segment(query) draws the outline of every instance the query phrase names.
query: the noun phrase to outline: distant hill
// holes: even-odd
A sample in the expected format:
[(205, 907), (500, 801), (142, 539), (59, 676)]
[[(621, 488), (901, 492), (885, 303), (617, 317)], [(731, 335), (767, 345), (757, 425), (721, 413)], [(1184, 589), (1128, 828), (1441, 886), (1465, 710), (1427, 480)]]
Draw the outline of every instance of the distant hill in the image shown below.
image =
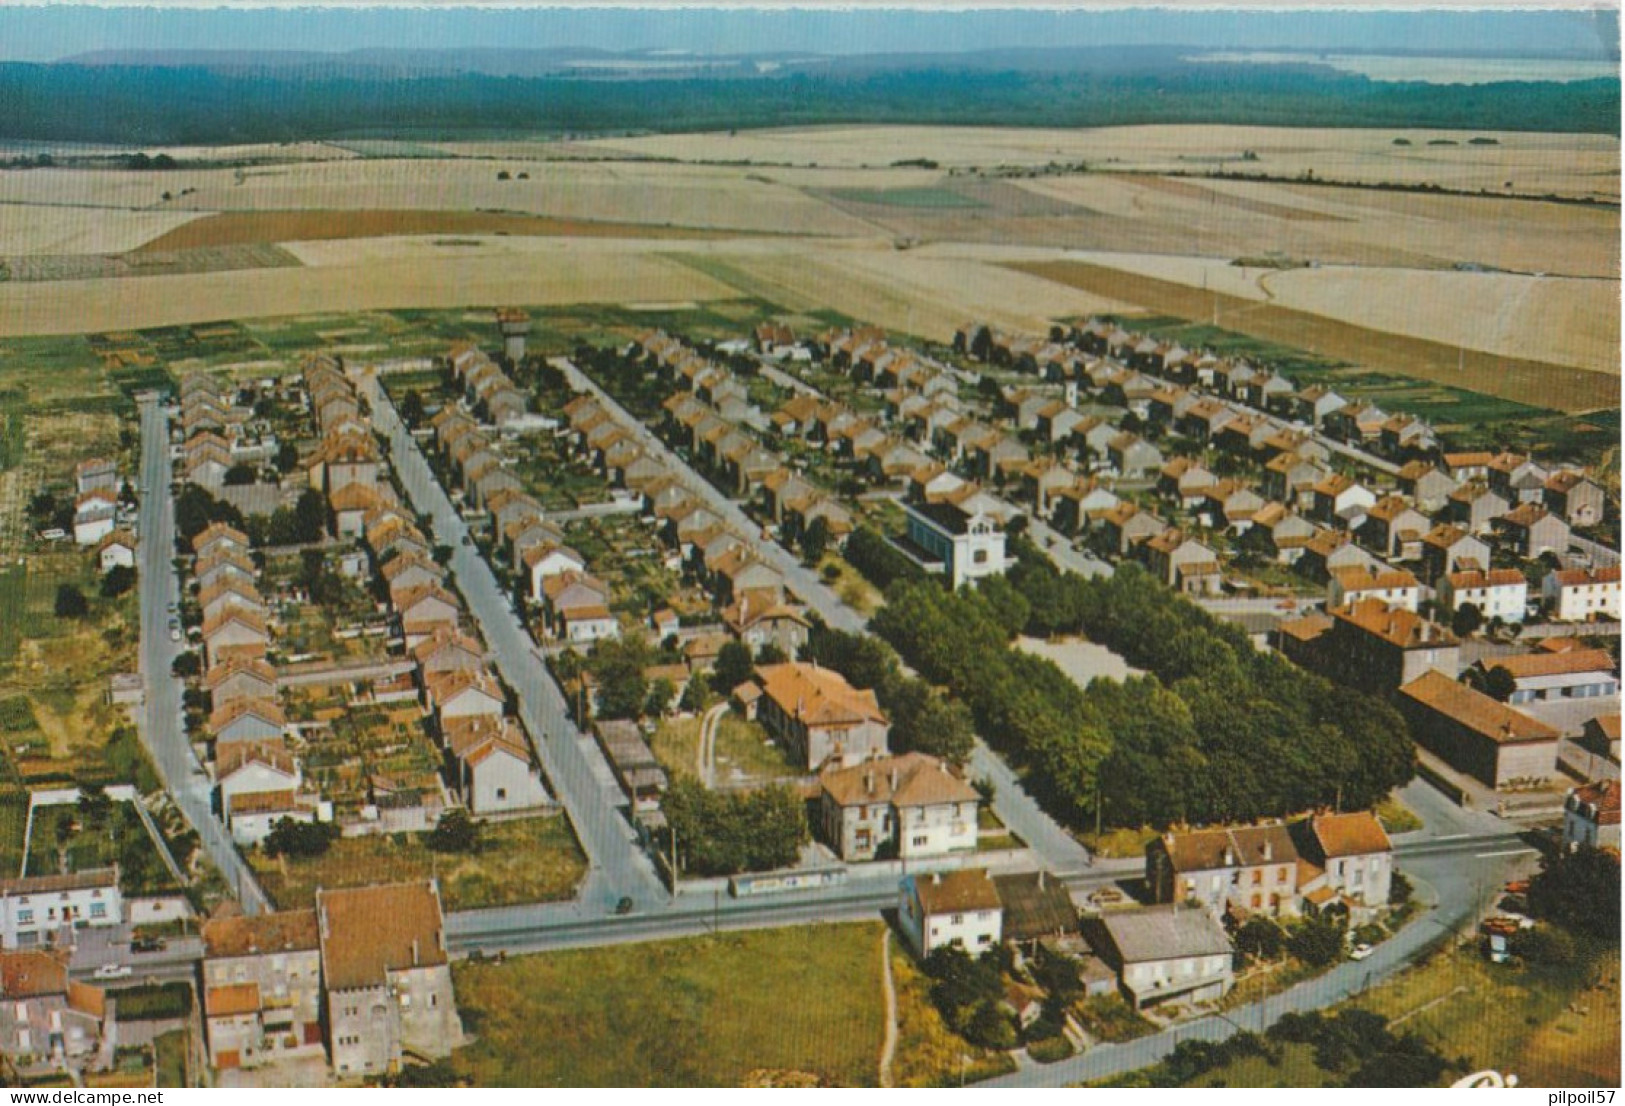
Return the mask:
[(330, 54), (313, 52), (101, 51), (50, 64), (0, 63), (0, 138), (141, 145), (230, 143), (349, 137), (454, 138), (470, 135), (664, 132), (840, 123), (1041, 126), (1103, 126), (1152, 123), (1191, 123), (1620, 133), (1619, 80), (1529, 81), (1453, 86), (1375, 81), (1304, 59), (1269, 65), (1187, 61), (1187, 47), (1108, 48), (837, 56), (794, 54), (710, 56), (653, 51), (619, 52), (577, 49), (369, 50)]

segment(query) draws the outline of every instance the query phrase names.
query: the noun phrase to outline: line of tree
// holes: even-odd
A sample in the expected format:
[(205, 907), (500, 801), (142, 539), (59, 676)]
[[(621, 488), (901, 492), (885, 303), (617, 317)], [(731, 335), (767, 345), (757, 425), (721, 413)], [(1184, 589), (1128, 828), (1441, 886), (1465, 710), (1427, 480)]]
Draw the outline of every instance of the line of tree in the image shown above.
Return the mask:
[[(1346, 809), (1368, 806), (1413, 776), (1414, 752), (1402, 720), (1390, 705), (1299, 669), (1278, 656), (1257, 651), (1241, 629), (1221, 622), (1128, 564), (1109, 577), (1063, 576), (1020, 538), (1014, 547), (1025, 554), (1007, 578), (985, 579), (978, 590), (952, 594), (929, 582), (901, 582), (891, 588), (873, 627), (927, 678), (945, 685), (970, 706), (981, 733), (1030, 770), (1034, 790), (1056, 816), (1073, 825), (1130, 826), (1244, 820), (1336, 804)], [(1122, 682), (1096, 679), (1085, 692), (1051, 662), (1010, 649), (1010, 639), (1017, 633), (1084, 633), (1148, 673)]]
[(888, 542), (880, 533), (869, 527), (858, 527), (848, 538), (844, 553), (846, 560), (875, 586), (883, 590), (899, 579), (924, 579), (924, 574), (920, 567)]

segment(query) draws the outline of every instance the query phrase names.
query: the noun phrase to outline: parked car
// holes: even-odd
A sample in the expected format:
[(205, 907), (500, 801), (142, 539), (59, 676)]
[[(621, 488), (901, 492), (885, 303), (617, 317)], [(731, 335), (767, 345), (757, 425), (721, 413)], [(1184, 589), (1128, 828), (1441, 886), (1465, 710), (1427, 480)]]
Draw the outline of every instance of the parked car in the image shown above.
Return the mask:
[(150, 953), (164, 951), (167, 947), (167, 943), (164, 939), (157, 937), (140, 937), (131, 940), (131, 951), (139, 953)]
[(1366, 943), (1362, 943), (1355, 946), (1349, 955), (1351, 960), (1359, 961), (1364, 959), (1371, 955), (1374, 950), (1372, 946)]
[(109, 963), (98, 967), (93, 974), (95, 979), (104, 980), (126, 978), (133, 974), (132, 968), (114, 963)]

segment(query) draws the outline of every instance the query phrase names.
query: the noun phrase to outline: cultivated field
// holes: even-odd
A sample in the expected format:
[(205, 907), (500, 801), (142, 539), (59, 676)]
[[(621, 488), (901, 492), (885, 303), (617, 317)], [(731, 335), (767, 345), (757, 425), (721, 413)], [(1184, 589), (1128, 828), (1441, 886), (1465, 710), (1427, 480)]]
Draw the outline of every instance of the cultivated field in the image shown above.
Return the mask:
[(46, 204), (7, 204), (0, 204), (0, 255), (73, 254), (115, 253), (133, 249), (196, 218), (196, 213), (165, 211), (131, 211), (101, 208), (57, 207)]
[[(1509, 179), (1520, 193), (1619, 197), (1619, 141), (1608, 136), (1378, 129), (1309, 129), (1260, 127), (1157, 125), (1066, 130), (983, 127), (837, 126), (600, 140), (577, 145), (606, 152), (694, 161), (743, 161), (825, 167), (888, 167), (901, 160), (928, 158), (946, 167), (1042, 166), (1083, 161), (1094, 167), (1164, 172), (1227, 170), (1259, 175), (1295, 177), (1310, 169), (1317, 178), (1363, 182), (1435, 183), (1446, 188), (1502, 190)], [(1495, 138), (1497, 146), (1470, 146), (1466, 140), (1476, 136)], [(1410, 141), (1408, 146), (1394, 146), (1396, 137)], [(1254, 152), (1256, 160), (1242, 160), (1245, 151)], [(1432, 141), (1455, 143), (1447, 146), (1428, 145)]]

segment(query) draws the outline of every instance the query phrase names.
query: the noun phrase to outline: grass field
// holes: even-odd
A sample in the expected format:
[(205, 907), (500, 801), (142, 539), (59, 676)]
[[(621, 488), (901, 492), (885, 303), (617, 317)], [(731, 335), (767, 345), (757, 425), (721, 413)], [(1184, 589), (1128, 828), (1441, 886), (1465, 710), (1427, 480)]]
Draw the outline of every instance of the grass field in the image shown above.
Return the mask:
[(188, 1030), (174, 1030), (157, 1036), (153, 1041), (156, 1059), (156, 1086), (163, 1088), (182, 1088), (186, 1086), (186, 1063), (188, 1048)]
[(340, 838), (322, 858), (271, 859), (256, 851), (248, 856), (265, 888), (280, 910), (313, 906), (316, 886), (345, 887), (438, 876), (445, 909), (452, 911), (569, 898), (587, 869), (585, 860), (565, 816), (488, 823), (483, 830), (484, 849), (476, 855), (434, 853), (425, 846), (421, 835), (377, 835)]
[(1006, 1054), (983, 1050), (953, 1033), (930, 998), (930, 978), (925, 976), (895, 933), (890, 950), (892, 972), (897, 996), (898, 1038), (893, 1065), (893, 1085), (899, 1087), (945, 1087), (978, 1081), (1012, 1070), (1015, 1065)]
[(1370, 329), (1307, 313), (1208, 292), (1167, 281), (1080, 262), (1011, 263), (1016, 270), (1103, 295), (1110, 294), (1142, 305), (1150, 311), (1193, 319), (1208, 317), (1216, 305), (1224, 328), (1268, 342), (1305, 349), (1319, 358), (1364, 366), (1464, 390), (1470, 390), (1523, 405), (1578, 411), (1618, 405), (1618, 378), (1560, 365), (1506, 358)]
[(177, 890), (176, 884), (156, 850), (156, 846), (129, 803), (114, 803), (104, 825), (91, 825), (75, 805), (37, 807), (29, 846), (28, 875), (38, 875), (75, 872), (121, 864), (120, 887), (125, 894), (151, 894)]
[(832, 1086), (875, 1086), (884, 1019), (879, 957), (881, 925), (865, 923), (754, 931), (638, 945), (633, 953), (614, 947), (507, 958), (504, 963), (459, 961), (453, 968), (459, 1008), (475, 1043), (454, 1055), (454, 1065), (477, 1086), (743, 1086), (798, 1074)]

